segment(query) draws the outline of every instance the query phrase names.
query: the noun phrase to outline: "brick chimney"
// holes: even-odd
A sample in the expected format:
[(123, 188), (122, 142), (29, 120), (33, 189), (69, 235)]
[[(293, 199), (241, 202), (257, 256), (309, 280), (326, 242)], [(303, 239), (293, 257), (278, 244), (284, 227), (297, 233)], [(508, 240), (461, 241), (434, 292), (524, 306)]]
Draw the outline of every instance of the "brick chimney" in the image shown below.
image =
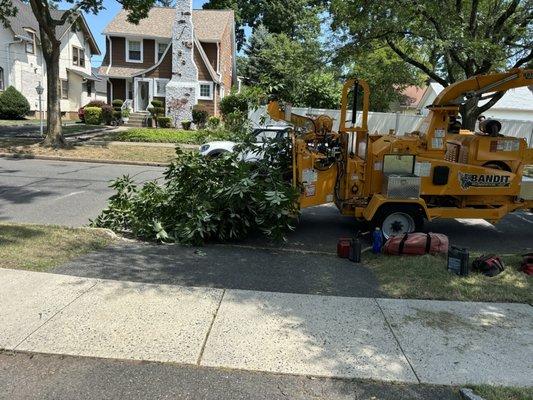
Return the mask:
[(167, 115), (171, 117), (176, 127), (180, 127), (181, 122), (185, 120), (192, 121), (192, 109), (196, 102), (197, 95), (198, 75), (197, 67), (194, 61), (194, 30), (192, 18), (192, 0), (177, 0), (176, 5), (176, 11), (173, 29), (172, 46), (172, 77), (166, 88), (166, 101)]

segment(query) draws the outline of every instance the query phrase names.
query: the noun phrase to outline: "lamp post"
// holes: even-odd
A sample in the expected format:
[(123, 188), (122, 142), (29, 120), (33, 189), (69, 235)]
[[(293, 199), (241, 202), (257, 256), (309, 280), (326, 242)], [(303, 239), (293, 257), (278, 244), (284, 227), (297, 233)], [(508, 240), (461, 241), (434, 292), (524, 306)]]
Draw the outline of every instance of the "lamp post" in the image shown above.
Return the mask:
[(44, 91), (44, 89), (42, 86), (40, 80), (38, 84), (38, 85), (35, 89), (38, 95), (39, 102), (39, 106), (40, 126), (40, 134), (42, 138), (44, 136), (43, 129), (43, 124), (42, 105), (42, 95)]

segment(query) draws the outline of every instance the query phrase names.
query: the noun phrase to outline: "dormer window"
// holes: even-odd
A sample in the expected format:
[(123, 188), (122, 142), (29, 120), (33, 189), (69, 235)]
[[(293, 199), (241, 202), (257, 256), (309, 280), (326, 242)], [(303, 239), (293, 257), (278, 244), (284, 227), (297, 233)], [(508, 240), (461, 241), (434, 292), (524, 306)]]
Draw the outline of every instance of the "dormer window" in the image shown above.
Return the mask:
[(31, 30), (26, 30), (26, 32), (28, 36), (30, 39), (30, 41), (27, 41), (25, 46), (26, 50), (26, 53), (31, 54), (35, 54), (35, 45), (36, 41), (35, 32)]
[(143, 63), (143, 49), (142, 40), (134, 40), (126, 39), (126, 61), (131, 62)]

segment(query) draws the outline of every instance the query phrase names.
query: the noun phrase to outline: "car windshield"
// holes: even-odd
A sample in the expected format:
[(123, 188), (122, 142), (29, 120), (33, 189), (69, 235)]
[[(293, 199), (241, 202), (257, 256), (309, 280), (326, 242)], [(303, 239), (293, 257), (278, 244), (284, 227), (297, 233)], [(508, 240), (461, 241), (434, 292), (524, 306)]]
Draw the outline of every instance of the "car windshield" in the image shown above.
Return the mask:
[(254, 134), (256, 138), (256, 142), (265, 142), (271, 139), (274, 139), (282, 135), (282, 131), (278, 130), (270, 130), (264, 129), (266, 130), (255, 130)]

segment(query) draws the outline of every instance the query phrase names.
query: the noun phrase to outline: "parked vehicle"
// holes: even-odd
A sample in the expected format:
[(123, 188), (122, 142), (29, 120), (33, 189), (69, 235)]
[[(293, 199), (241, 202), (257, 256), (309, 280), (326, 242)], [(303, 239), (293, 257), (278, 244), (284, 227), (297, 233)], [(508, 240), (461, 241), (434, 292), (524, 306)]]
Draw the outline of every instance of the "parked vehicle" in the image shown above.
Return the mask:
[[(276, 139), (282, 139), (288, 137), (289, 132), (292, 128), (287, 125), (285, 126), (270, 126), (254, 129), (252, 134), (255, 138), (258, 148), (258, 152), (248, 153), (242, 157), (247, 161), (253, 161), (261, 158), (261, 149), (269, 140)], [(228, 152), (233, 152), (237, 143), (233, 141), (213, 141), (201, 145), (199, 149), (201, 155), (209, 157), (216, 157)]]

